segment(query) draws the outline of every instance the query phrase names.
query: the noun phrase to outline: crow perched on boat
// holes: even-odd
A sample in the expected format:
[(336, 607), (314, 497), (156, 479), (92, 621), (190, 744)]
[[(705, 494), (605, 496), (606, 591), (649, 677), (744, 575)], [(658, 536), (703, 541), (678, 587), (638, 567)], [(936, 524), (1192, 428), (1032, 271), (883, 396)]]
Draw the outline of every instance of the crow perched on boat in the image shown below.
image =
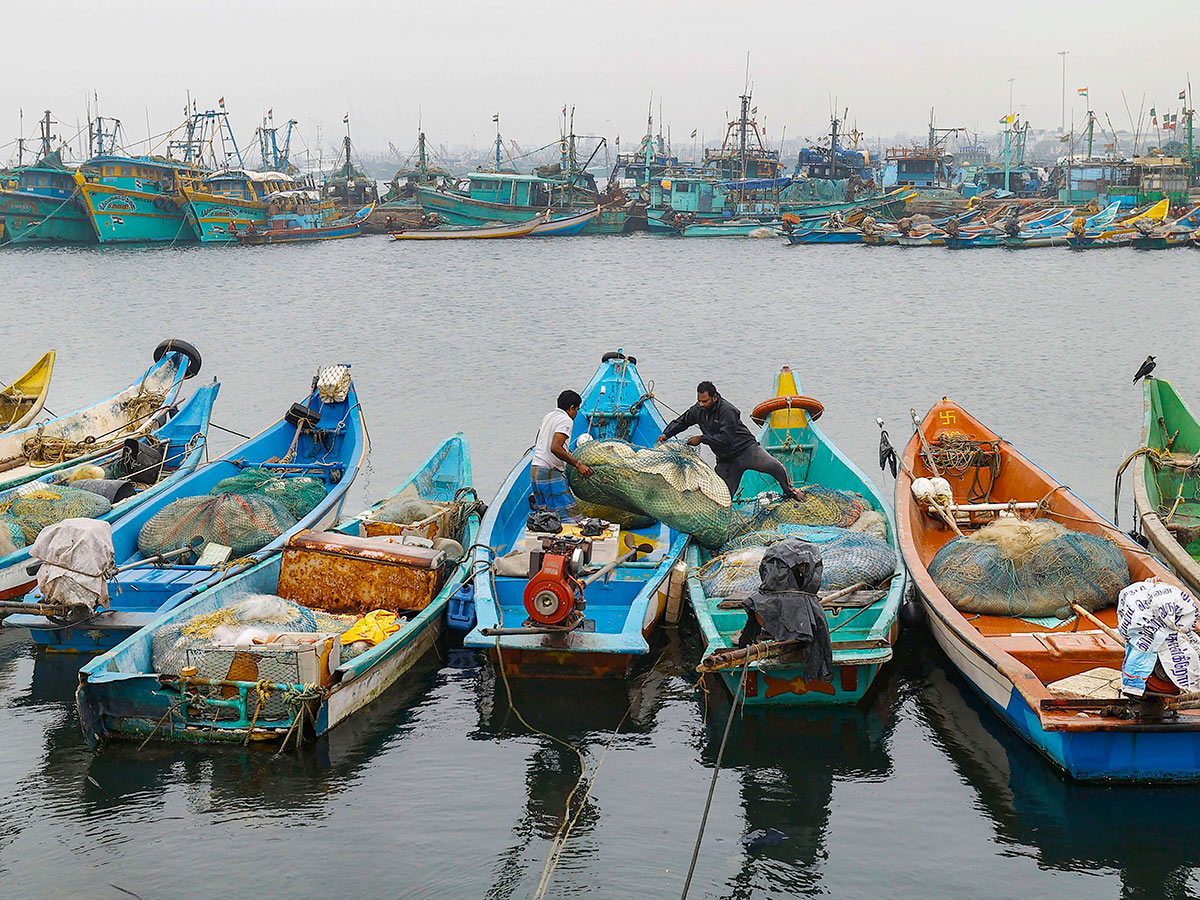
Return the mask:
[(1151, 377), (1151, 373), (1156, 366), (1155, 357), (1151, 355), (1147, 357), (1138, 370), (1133, 379), (1133, 384), (1144, 377)]

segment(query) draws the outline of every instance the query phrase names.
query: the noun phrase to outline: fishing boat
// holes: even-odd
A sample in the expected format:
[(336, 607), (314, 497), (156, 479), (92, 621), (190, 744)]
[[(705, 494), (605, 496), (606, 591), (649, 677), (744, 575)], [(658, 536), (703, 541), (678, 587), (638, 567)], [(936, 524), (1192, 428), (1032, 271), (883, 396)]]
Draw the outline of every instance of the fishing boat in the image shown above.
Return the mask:
[[(492, 572), (493, 560), (527, 545), (527, 518), (530, 508), (532, 450), (519, 461), (504, 482), (483, 519), (474, 558), (474, 594), (476, 625), (463, 639), (466, 646), (489, 651), (494, 665), (509, 676), (622, 677), (633, 660), (650, 652), (648, 640), (663, 615), (672, 583), (682, 588), (682, 567), (676, 570), (689, 536), (659, 523), (641, 529), (622, 529), (615, 539), (614, 559), (582, 580), (593, 579), (581, 588), (586, 605), (581, 616), (576, 609), (561, 626), (544, 626), (531, 618), (524, 596), (535, 572), (524, 575), (503, 575)], [(569, 444), (576, 447), (581, 436), (624, 439), (637, 446), (653, 446), (666, 425), (636, 367), (636, 360), (619, 352), (606, 354), (585, 390)]]
[[(882, 665), (891, 660), (898, 629), (898, 615), (906, 590), (906, 574), (896, 541), (896, 526), (892, 508), (874, 484), (813, 422), (823, 407), (801, 393), (795, 374), (785, 366), (777, 377), (775, 395), (756, 409), (755, 420), (762, 422), (759, 443), (785, 466), (793, 485), (802, 491), (811, 485), (860, 496), (863, 510), (875, 511), (894, 565), (882, 576), (879, 590), (873, 583), (853, 592), (824, 590), (826, 614), (832, 642), (833, 676), (830, 682), (805, 681), (803, 661), (786, 661), (780, 657), (755, 659), (746, 668), (741, 697), (747, 705), (827, 706), (857, 703), (869, 689)], [(713, 567), (714, 554), (694, 544), (688, 548), (688, 594), (705, 642), (705, 660), (723, 657), (736, 647), (738, 635), (746, 624), (747, 614), (740, 601), (707, 594), (702, 574)], [(761, 492), (778, 489), (773, 480), (758, 472), (746, 472), (734, 501), (736, 510), (749, 518)], [(702, 669), (718, 672), (732, 694), (738, 691), (744, 659)], [(850, 529), (820, 529), (833, 535)]]
[(374, 204), (369, 204), (348, 217), (327, 222), (319, 209), (309, 212), (292, 211), (273, 216), (268, 220), (266, 229), (262, 231), (251, 228), (245, 231), (237, 231), (236, 238), (239, 244), (256, 245), (278, 243), (308, 242), (357, 237), (363, 234), (363, 229), (374, 208)]
[[(190, 473), (199, 465), (207, 448), (207, 434), (212, 407), (220, 385), (215, 381), (197, 389), (170, 419), (151, 434), (137, 438), (88, 461), (55, 470), (21, 486), (0, 491), (0, 508), (34, 490), (49, 490), (52, 494), (58, 486), (72, 486), (81, 478), (96, 478), (95, 471), (101, 469), (104, 482), (88, 486), (110, 501), (111, 509), (96, 518), (112, 523), (165, 490), (172, 482)], [(0, 557), (0, 601), (19, 598), (35, 588), (35, 581), (27, 571), (32, 541), (26, 540), (22, 546)]]
[(201, 356), (191, 344), (175, 339), (161, 342), (154, 352), (154, 363), (136, 382), (108, 399), (59, 417), (0, 434), (0, 490), (29, 481), (49, 471), (87, 460), (120, 444), (126, 439), (151, 431), (165, 420), (165, 412), (175, 401), (184, 380), (197, 375), (201, 366)]
[(1189, 407), (1169, 381), (1148, 376), (1144, 382), (1144, 412), (1141, 447), (1134, 460), (1133, 497), (1141, 531), (1160, 556), (1196, 595), (1200, 597), (1200, 425)]
[(1166, 249), (1187, 246), (1196, 234), (1200, 232), (1200, 206), (1196, 206), (1170, 222), (1164, 222), (1158, 226), (1142, 226), (1133, 234), (1129, 243), (1134, 249), (1149, 250)]
[(558, 236), (568, 236), (580, 234), (590, 223), (595, 221), (601, 212), (601, 207), (597, 205), (595, 209), (573, 215), (552, 218), (547, 213), (546, 220), (536, 226), (530, 234), (535, 237)]
[[(1120, 670), (1124, 649), (1109, 633), (1116, 634), (1116, 608), (1069, 613), (1076, 594), (1063, 594), (1068, 619), (963, 613), (953, 606), (928, 571), (936, 553), (956, 535), (949, 522), (966, 534), (1003, 513), (1030, 519), (1048, 519), (1071, 530), (1111, 541), (1124, 559), (1131, 582), (1156, 577), (1169, 584), (1179, 585), (1172, 573), (1063, 485), (951, 400), (944, 399), (931, 408), (904, 452), (896, 492), (899, 544), (932, 633), (945, 654), (1001, 719), (1059, 768), (1076, 779), (1124, 781), (1194, 780), (1200, 777), (1200, 710), (1176, 709), (1151, 697), (1131, 699), (1121, 696), (1085, 699), (1057, 685), (1062, 680), (1100, 668)], [(937, 475), (949, 481), (952, 498), (936, 517), (913, 494), (914, 479)]]
[(763, 221), (753, 218), (735, 218), (723, 221), (699, 222), (683, 225), (678, 232), (682, 237), (777, 237), (783, 234), (783, 224), (781, 220)]
[(55, 358), (55, 350), (50, 350), (39, 358), (27, 372), (0, 391), (0, 434), (20, 429), (31, 423), (41, 411), (49, 391)]
[[(252, 566), (281, 547), (301, 529), (320, 530), (335, 524), (347, 493), (361, 465), (365, 449), (362, 412), (346, 365), (320, 368), (317, 385), (303, 403), (294, 404), (279, 421), (207, 465), (202, 466), (116, 522), (112, 529), (112, 546), (118, 574), (107, 580), (107, 603), (82, 619), (64, 624), (39, 614), (9, 616), (6, 626), (30, 628), (34, 643), (52, 651), (95, 653), (110, 649), (134, 632), (201, 591)], [(202, 543), (198, 549), (188, 544), (188, 520), (181, 512), (178, 524), (182, 548), (148, 554), (140, 550), (142, 527), (176, 500), (206, 498), (218, 483), (238, 475), (247, 469), (264, 470), (283, 479), (275, 491), (312, 490), (315, 481), (323, 492), (318, 502), (299, 517), (267, 519), (237, 492), (223, 494), (251, 512), (249, 522), (262, 527), (240, 542), (244, 545), (261, 534), (264, 544), (237, 556), (231, 546)], [(232, 523), (245, 532), (245, 519), (235, 522), (236, 510), (225, 517), (215, 508), (200, 507), (197, 516), (216, 517), (234, 544)], [(40, 591), (25, 596), (28, 603), (41, 604)], [(159, 518), (156, 532), (167, 527)]]
[(522, 237), (532, 234), (540, 226), (546, 224), (548, 214), (523, 222), (504, 225), (496, 225), (472, 227), (439, 227), (431, 229), (423, 229), (403, 230), (392, 233), (391, 237), (395, 240), (445, 240), (513, 238)]
[(225, 169), (206, 176), (197, 182), (184, 181), (180, 187), (185, 212), (198, 240), (206, 243), (235, 241), (238, 232), (267, 229), (271, 206), (270, 196), (297, 190), (303, 187), (295, 178), (280, 172), (255, 172), (243, 169)]
[[(380, 511), (393, 499), (410, 495), (438, 506), (435, 521), (419, 527), (467, 547), (474, 543), (480, 522), (471, 484), (469, 447), (461, 433), (445, 441), (403, 485), (368, 510), (328, 532), (303, 532), (283, 551), (167, 612), (80, 670), (77, 700), (84, 737), (94, 749), (110, 738), (149, 737), (197, 741), (281, 740), (298, 731), (297, 739), (321, 735), (369, 705), (414, 666), (444, 632), (446, 604), (467, 575), (469, 556), (447, 561), (424, 547), (400, 544), (401, 535), (386, 537), (374, 532)], [(177, 635), (187, 623), (234, 608), (252, 595), (281, 596), (308, 609), (346, 611), (349, 596), (363, 599), (363, 608), (393, 613), (398, 628), (361, 653), (350, 655), (351, 641), (333, 643), (313, 683), (298, 674), (282, 682), (267, 672), (286, 673), (282, 665), (259, 656), (255, 668), (216, 679), (165, 671), (161, 650), (165, 635)], [(207, 655), (199, 649), (196, 668), (230, 669), (229, 654), (219, 650)], [(333, 596), (323, 582), (340, 574), (352, 577), (359, 586)], [(347, 625), (329, 624), (353, 639)]]
[(63, 165), (59, 153), (55, 151), (45, 156), (35, 164), (18, 169), (16, 185), (0, 192), (0, 219), (4, 232), (0, 245), (14, 245), (56, 243), (82, 244), (95, 243), (96, 237), (89, 218), (85, 214), (80, 203), (75, 170)]
[(77, 170), (75, 178), (84, 212), (89, 218), (97, 240), (101, 244), (157, 242), (185, 243), (197, 240), (191, 223), (176, 199), (182, 182), (201, 179), (204, 171), (190, 163), (151, 157), (106, 156), (91, 159), (86, 164), (97, 172), (95, 178), (87, 178)]

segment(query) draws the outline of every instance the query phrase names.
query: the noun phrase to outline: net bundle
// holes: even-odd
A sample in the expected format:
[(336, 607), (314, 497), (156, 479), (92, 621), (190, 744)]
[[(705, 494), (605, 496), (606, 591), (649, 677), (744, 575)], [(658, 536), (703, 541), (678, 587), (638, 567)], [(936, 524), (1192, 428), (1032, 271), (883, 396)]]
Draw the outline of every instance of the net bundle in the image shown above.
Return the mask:
[(733, 539), (722, 547), (722, 554), (713, 558), (700, 571), (700, 581), (707, 595), (720, 597), (745, 596), (758, 590), (760, 583), (758, 566), (768, 546), (789, 538), (797, 538), (815, 544), (820, 550), (823, 567), (821, 589), (827, 591), (841, 590), (859, 583), (876, 584), (895, 572), (897, 561), (896, 553), (887, 542), (872, 534), (836, 527), (815, 527), (784, 525), (775, 530), (751, 532)]
[(89, 491), (64, 485), (54, 485), (27, 492), (0, 503), (0, 527), (6, 527), (16, 542), (18, 530), (23, 542), (18, 547), (32, 544), (43, 528), (70, 518), (97, 518), (111, 511), (112, 505), (105, 497)]
[(213, 496), (205, 495), (178, 499), (161, 509), (143, 525), (138, 538), (138, 550), (147, 557), (185, 547), (191, 548), (196, 556), (207, 542), (230, 546), (234, 558), (260, 550), (297, 524), (297, 519), (283, 503), (259, 495), (230, 493)]
[(1129, 570), (1122, 551), (1113, 541), (1100, 536), (1069, 530), (1049, 520), (998, 519), (971, 535), (954, 539), (940, 549), (927, 568), (935, 583), (956, 609), (977, 614), (1028, 617), (1070, 616), (1072, 603), (1093, 611), (1115, 605), (1120, 591), (1129, 584)]
[(851, 528), (870, 507), (860, 495), (816, 485), (804, 485), (802, 500), (782, 499), (754, 507), (748, 514), (743, 511), (733, 530), (733, 534), (739, 535), (757, 531), (776, 531), (781, 526), (834, 526), (844, 528)]
[(251, 643), (253, 639), (286, 632), (341, 633), (352, 623), (354, 617), (337, 617), (305, 607), (275, 595), (253, 594), (236, 603), (187, 618), (176, 619), (155, 630), (151, 647), (153, 671), (160, 674), (180, 675), (183, 666), (188, 665), (188, 655), (209, 648)]
[(726, 485), (694, 449), (679, 441), (640, 448), (620, 439), (591, 440), (575, 449), (575, 457), (593, 469), (593, 475), (584, 479), (573, 469), (566, 470), (569, 484), (578, 499), (649, 517), (679, 531), (692, 535), (701, 545), (711, 549), (724, 543), (728, 535), (732, 513), (731, 500)]
[(209, 492), (212, 496), (224, 494), (258, 495), (282, 504), (299, 521), (315, 508), (326, 495), (326, 487), (321, 479), (305, 476), (282, 476), (260, 467), (250, 467), (237, 474), (219, 481)]

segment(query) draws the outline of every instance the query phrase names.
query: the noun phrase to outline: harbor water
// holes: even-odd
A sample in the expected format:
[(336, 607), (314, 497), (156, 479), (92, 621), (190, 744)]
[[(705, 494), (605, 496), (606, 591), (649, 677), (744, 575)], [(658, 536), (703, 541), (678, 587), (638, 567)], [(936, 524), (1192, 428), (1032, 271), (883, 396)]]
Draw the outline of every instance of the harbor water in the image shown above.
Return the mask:
[[(911, 417), (945, 395), (960, 403), (1110, 517), (1115, 469), (1139, 443), (1141, 389), (1130, 378), (1148, 353), (1194, 407), (1200, 406), (1200, 358), (1195, 348), (1200, 251), (950, 251), (942, 248), (788, 247), (777, 240), (680, 240), (643, 236), (399, 244), (382, 237), (287, 247), (9, 249), (0, 254), (0, 284), (10, 316), (0, 355), (0, 381), (17, 376), (48, 347), (59, 351), (48, 407), (62, 414), (130, 383), (167, 336), (192, 341), (205, 357), (200, 378), (222, 381), (212, 421), (231, 432), (256, 433), (306, 394), (318, 364), (352, 362), (372, 445), (346, 508), (355, 511), (394, 487), (450, 432), (469, 436), (479, 494), (490, 499), (563, 388), (581, 389), (609, 349), (633, 354), (668, 418), (693, 402), (696, 382), (708, 378), (744, 413), (773, 392), (773, 374), (788, 364), (826, 409), (822, 429), (891, 493), (876, 463), (881, 415), (898, 447), (912, 434)], [(445, 645), (360, 715), (298, 750), (130, 742), (88, 751), (73, 706), (78, 657), (36, 657), (25, 632), (0, 631), (0, 898), (266, 897), (529, 898), (538, 890), (582, 757), (597, 778), (550, 877), (545, 897), (679, 897), (731, 705), (719, 684), (696, 686), (700, 638), (687, 618), (622, 683), (514, 683), (515, 716), (503, 685), (476, 653)], [(893, 660), (860, 707), (842, 710), (738, 714), (731, 728), (689, 898), (1168, 898), (1200, 896), (1200, 787), (1105, 787), (1069, 783), (998, 721), (969, 690), (917, 621), (907, 621)], [(771, 827), (786, 837), (750, 853), (741, 837)], [(212, 450), (223, 453), (239, 438), (216, 430)], [(1121, 523), (1130, 525), (1131, 488), (1121, 494)]]

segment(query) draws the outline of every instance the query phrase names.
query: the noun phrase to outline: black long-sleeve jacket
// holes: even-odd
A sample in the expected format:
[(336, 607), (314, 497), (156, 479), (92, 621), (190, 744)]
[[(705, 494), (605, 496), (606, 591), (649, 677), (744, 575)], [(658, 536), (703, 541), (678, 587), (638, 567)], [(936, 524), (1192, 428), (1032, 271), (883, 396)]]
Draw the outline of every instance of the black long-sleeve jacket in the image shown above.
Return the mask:
[(702, 433), (702, 442), (710, 447), (719, 461), (733, 458), (749, 447), (757, 443), (757, 439), (742, 421), (739, 410), (719, 395), (716, 402), (706, 410), (698, 404), (693, 405), (664, 429), (663, 436), (668, 439), (694, 425), (699, 427)]

